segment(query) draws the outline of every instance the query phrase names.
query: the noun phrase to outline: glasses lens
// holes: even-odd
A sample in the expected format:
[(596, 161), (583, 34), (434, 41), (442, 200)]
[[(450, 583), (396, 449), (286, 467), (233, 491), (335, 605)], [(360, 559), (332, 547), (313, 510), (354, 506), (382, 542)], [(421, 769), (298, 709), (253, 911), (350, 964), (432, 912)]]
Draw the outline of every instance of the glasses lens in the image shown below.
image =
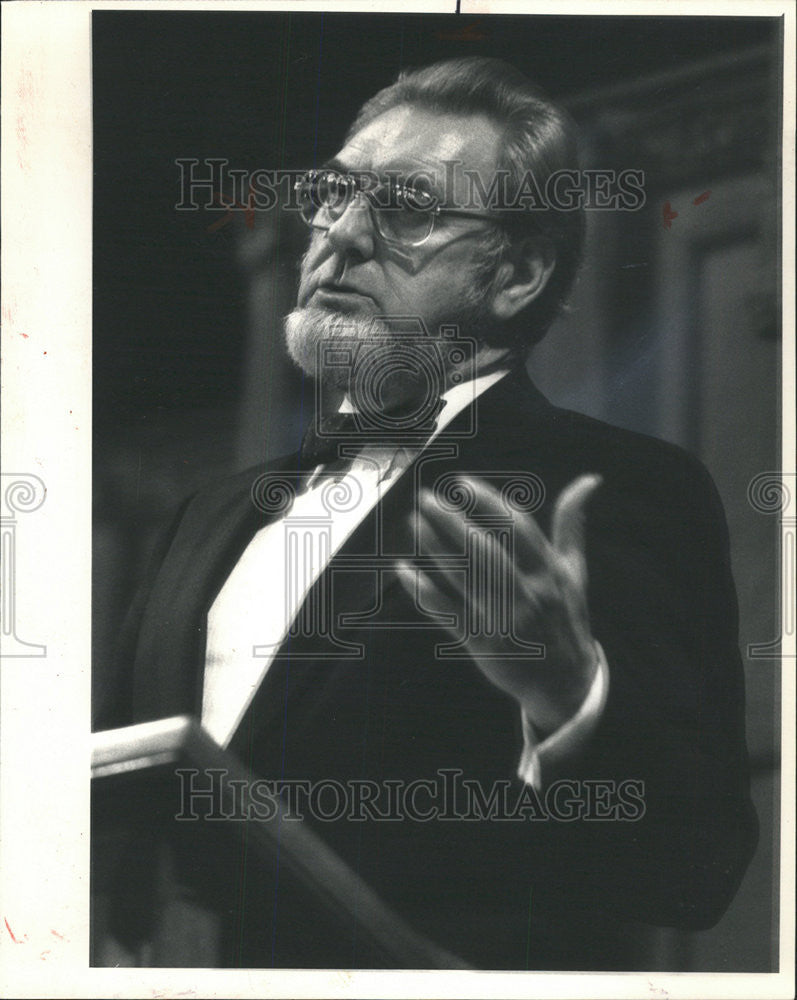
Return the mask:
[[(385, 186), (364, 192), (370, 205), (377, 230), (381, 238), (390, 243), (407, 246), (419, 245), (429, 238), (434, 228), (434, 212), (437, 202), (435, 197), (422, 189), (401, 186), (389, 189)], [(296, 184), (299, 211), (304, 222), (312, 227), (325, 230), (341, 217), (360, 190), (356, 178), (333, 171), (309, 171)]]
[(317, 228), (326, 229), (342, 215), (348, 205), (356, 194), (356, 186), (352, 178), (348, 178), (333, 171), (312, 171), (305, 174), (296, 184), (300, 214), (307, 224)]
[(378, 231), (385, 240), (406, 245), (417, 245), (425, 241), (430, 236), (434, 226), (434, 209), (436, 205), (436, 198), (428, 192), (410, 187), (400, 187), (395, 192), (395, 197), (391, 199), (389, 204), (381, 206), (375, 210)]

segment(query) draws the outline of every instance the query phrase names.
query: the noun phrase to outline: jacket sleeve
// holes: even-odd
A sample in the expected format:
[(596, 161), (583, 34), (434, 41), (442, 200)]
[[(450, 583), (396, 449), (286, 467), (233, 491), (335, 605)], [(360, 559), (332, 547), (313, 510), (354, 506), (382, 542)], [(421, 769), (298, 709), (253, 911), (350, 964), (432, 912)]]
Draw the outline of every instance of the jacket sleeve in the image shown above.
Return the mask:
[(641, 482), (637, 471), (619, 475), (596, 495), (587, 524), (592, 632), (604, 649), (610, 677), (607, 701), (594, 734), (577, 758), (566, 759), (559, 774), (548, 774), (547, 782), (607, 782), (620, 799), (632, 789), (637, 805), (626, 821), (558, 823), (548, 839), (544, 880), (561, 888), (577, 884), (581, 898), (592, 897), (622, 917), (687, 929), (703, 929), (715, 924), (734, 897), (757, 842), (757, 821), (750, 797), (744, 726), (744, 677), (738, 646), (738, 617), (725, 518), (716, 489), (702, 466), (681, 454), (667, 474)]

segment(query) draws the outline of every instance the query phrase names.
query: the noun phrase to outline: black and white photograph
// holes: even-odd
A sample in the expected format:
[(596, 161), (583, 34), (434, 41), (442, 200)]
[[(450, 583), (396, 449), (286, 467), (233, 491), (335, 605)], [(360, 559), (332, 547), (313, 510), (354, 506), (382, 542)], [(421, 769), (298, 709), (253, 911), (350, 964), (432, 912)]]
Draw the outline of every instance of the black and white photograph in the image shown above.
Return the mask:
[[(34, 799), (27, 822), (51, 841), (60, 876), (40, 878), (43, 913), (73, 875), (78, 894), (37, 925), (9, 892), (0, 937), (20, 969), (5, 996), (33, 996), (37, 974), (50, 976), (47, 996), (82, 996), (55, 975), (61, 947), (79, 938), (81, 988), (129, 996), (786, 996), (793, 963), (793, 802), (794, 538), (792, 245), (793, 167), (793, 16), (778, 4), (657, 6), (453, 5), (426, 11), (368, 5), (48, 5), (81, 8), (86, 91), (63, 92), (44, 110), (42, 127), (69, 136), (67, 100), (91, 134), (81, 184), (70, 186), (71, 152), (34, 176), (25, 162), (37, 134), (25, 116), (43, 92), (36, 57), (20, 55), (2, 81), (22, 110), (4, 118), (4, 165), (41, 198), (82, 203), (81, 353), (57, 326), (75, 319), (30, 263), (37, 313), (4, 277), (4, 387), (36, 386), (41, 413), (24, 425), (28, 395), (13, 395), (7, 424), (14, 462), (3, 468), (3, 728), (22, 749), (6, 759), (4, 822), (14, 829), (6, 862), (22, 878), (24, 846), (9, 812)], [(80, 644), (29, 611), (42, 572), (67, 607)], [(49, 830), (48, 790), (77, 814), (63, 829)], [(59, 551), (48, 551), (43, 519), (60, 503)], [(38, 451), (48, 418), (71, 437)], [(55, 16), (41, 46), (59, 48)], [(49, 309), (51, 341), (34, 332)]]

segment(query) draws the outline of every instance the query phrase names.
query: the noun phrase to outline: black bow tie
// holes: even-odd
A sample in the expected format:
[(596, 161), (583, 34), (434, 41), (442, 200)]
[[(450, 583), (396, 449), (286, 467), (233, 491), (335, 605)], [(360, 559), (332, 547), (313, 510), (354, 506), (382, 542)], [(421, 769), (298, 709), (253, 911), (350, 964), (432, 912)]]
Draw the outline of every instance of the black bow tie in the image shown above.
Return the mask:
[(312, 421), (305, 432), (300, 449), (300, 463), (302, 468), (311, 470), (318, 466), (332, 463), (340, 457), (340, 447), (344, 444), (353, 442), (359, 428), (355, 413), (334, 413), (322, 416), (319, 420)]
[(311, 423), (305, 432), (300, 451), (301, 468), (310, 470), (321, 464), (325, 465), (340, 459), (342, 446), (347, 445), (357, 448), (369, 446), (421, 447), (435, 428), (439, 414), (445, 404), (444, 400), (438, 399), (433, 407), (426, 407), (419, 417), (394, 409), (370, 421), (361, 414), (350, 412), (338, 412), (322, 415)]

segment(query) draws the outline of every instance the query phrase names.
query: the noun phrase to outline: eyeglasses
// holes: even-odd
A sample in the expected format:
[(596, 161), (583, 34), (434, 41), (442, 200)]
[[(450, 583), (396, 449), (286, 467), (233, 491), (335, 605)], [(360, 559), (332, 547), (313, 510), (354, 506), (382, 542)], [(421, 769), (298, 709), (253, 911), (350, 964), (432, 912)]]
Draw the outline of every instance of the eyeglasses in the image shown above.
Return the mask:
[(326, 231), (341, 218), (349, 206), (359, 195), (363, 195), (368, 205), (375, 228), (380, 238), (387, 244), (405, 247), (416, 247), (426, 242), (434, 231), (436, 220), (442, 215), (446, 215), (495, 221), (497, 215), (477, 210), (457, 209), (439, 205), (437, 197), (432, 193), (416, 186), (393, 181), (382, 184), (373, 184), (373, 175), (368, 175), (370, 183), (367, 188), (359, 177), (331, 169), (309, 170), (294, 185), (301, 217), (309, 227)]

